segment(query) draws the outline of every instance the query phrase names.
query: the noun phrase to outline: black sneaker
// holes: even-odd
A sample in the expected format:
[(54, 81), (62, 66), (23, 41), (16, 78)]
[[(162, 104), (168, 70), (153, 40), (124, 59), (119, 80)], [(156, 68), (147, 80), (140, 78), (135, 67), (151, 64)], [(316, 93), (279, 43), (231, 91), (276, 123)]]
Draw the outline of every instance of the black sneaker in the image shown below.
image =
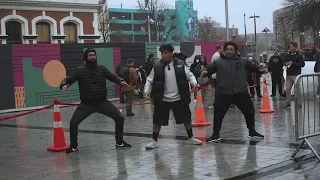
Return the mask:
[(120, 145), (120, 143), (116, 143), (116, 148), (124, 148), (133, 147), (131, 145), (123, 141)]
[(290, 104), (285, 104), (287, 105), (283, 107), (285, 108), (290, 108), (292, 106)]
[(71, 147), (66, 150), (66, 154), (69, 155), (74, 154), (77, 150), (78, 152), (78, 148), (73, 148)]
[(264, 137), (265, 136), (255, 131), (251, 131), (253, 132), (249, 132), (249, 137), (254, 138), (258, 138), (263, 139)]
[(208, 140), (205, 141), (210, 142), (220, 142), (221, 140), (220, 135), (218, 134), (214, 134), (210, 137), (206, 139)]

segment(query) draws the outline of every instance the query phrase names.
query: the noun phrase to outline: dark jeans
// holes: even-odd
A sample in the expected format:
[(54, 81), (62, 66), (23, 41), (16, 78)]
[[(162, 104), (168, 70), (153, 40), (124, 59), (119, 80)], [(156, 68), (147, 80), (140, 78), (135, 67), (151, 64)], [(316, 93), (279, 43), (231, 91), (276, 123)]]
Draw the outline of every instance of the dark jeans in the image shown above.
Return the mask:
[(81, 103), (76, 109), (71, 119), (70, 124), (70, 135), (71, 147), (77, 147), (78, 133), (78, 127), (81, 122), (89, 116), (95, 112), (103, 114), (111, 118), (115, 121), (115, 134), (116, 142), (120, 144), (121, 143), (123, 142), (123, 135), (124, 117), (120, 112), (112, 103), (107, 100), (103, 101), (105, 102), (98, 103), (94, 105), (88, 105)]
[[(260, 85), (258, 85), (254, 87), (252, 87), (250, 88), (250, 92), (251, 96), (254, 96), (255, 94), (255, 90), (253, 89), (256, 89), (257, 96), (261, 96), (261, 92)], [(260, 78), (257, 78), (257, 82), (252, 81), (254, 80), (247, 80), (247, 81), (249, 85), (250, 86), (254, 86), (252, 85), (260, 84)], [(255, 84), (253, 83), (257, 83)]]
[(120, 87), (120, 103), (125, 103), (125, 101), (124, 92), (122, 91), (122, 87)]
[(130, 91), (128, 92), (123, 92), (125, 97), (126, 102), (126, 106), (127, 114), (129, 110), (131, 113), (132, 109), (132, 103), (133, 95), (134, 91)]
[(217, 92), (215, 96), (214, 113), (214, 124), (213, 129), (215, 134), (219, 134), (219, 133), (221, 129), (223, 119), (229, 108), (231, 104), (235, 104), (241, 111), (244, 116), (246, 121), (247, 127), (250, 131), (254, 131), (255, 129), (255, 112), (254, 107), (252, 101), (248, 92), (243, 92), (245, 93), (241, 93), (233, 95), (229, 95), (217, 94)]
[(276, 95), (276, 89), (278, 84), (278, 91), (281, 96), (283, 94), (282, 89), (283, 91), (282, 86), (282, 76), (280, 75), (273, 75), (271, 76), (272, 80), (272, 95)]

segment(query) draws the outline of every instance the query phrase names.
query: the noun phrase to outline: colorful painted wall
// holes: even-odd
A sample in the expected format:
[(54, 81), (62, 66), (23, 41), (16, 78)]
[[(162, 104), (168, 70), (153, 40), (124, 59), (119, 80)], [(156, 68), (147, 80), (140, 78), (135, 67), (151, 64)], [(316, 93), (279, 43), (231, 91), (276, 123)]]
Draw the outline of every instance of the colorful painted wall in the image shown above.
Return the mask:
[[(159, 59), (161, 54), (157, 51), (161, 43), (132, 43), (124, 44), (119, 44), (29, 44), (0, 45), (0, 64), (0, 82), (1, 86), (0, 91), (0, 110), (17, 108), (21, 108), (46, 105), (51, 104), (55, 95), (60, 101), (71, 102), (80, 102), (77, 82), (71, 86), (66, 92), (62, 93), (59, 88), (61, 80), (78, 66), (83, 64), (82, 55), (86, 48), (95, 48), (97, 52), (98, 63), (106, 66), (111, 72), (115, 72), (116, 67), (124, 60), (130, 57), (135, 59), (136, 64), (141, 63), (145, 63), (146, 57), (150, 54), (156, 54)], [(177, 52), (181, 51), (186, 53), (188, 57), (187, 61), (189, 65), (193, 62), (194, 56), (200, 54), (205, 54), (210, 60), (215, 51), (216, 45), (224, 42), (184, 42), (178, 43), (173, 44)], [(108, 98), (118, 97), (119, 93), (119, 87), (109, 82), (107, 83), (108, 93)], [(237, 42), (240, 44), (240, 52), (243, 52), (243, 42)]]

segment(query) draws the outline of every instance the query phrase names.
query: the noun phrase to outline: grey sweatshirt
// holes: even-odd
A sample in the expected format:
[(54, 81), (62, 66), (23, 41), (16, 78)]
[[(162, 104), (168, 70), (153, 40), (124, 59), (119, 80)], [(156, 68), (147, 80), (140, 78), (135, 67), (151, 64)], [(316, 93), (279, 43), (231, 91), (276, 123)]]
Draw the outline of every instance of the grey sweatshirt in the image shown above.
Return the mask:
[(239, 93), (247, 92), (248, 90), (248, 86), (246, 78), (247, 78), (247, 71), (258, 72), (260, 72), (259, 67), (251, 61), (238, 55), (234, 56), (236, 57), (229, 58), (223, 55), (220, 56), (222, 57), (212, 62), (214, 63), (209, 64), (206, 69), (210, 76), (211, 75), (215, 73), (216, 73), (216, 85), (217, 93), (220, 94), (231, 95)]
[[(177, 86), (175, 71), (173, 65), (173, 61), (170, 61), (172, 62), (168, 64), (165, 69), (165, 77), (164, 92), (163, 101), (169, 102), (173, 102), (181, 100), (180, 93), (179, 95), (178, 84)], [(152, 70), (148, 77), (147, 78), (145, 86), (145, 89), (144, 89), (146, 93), (151, 93), (152, 89), (152, 85), (154, 77), (154, 69), (152, 69)], [(187, 79), (190, 83), (192, 85), (196, 85), (197, 83), (196, 79), (192, 72), (189, 71), (185, 65), (185, 71)], [(167, 66), (170, 66), (170, 70), (168, 70)]]

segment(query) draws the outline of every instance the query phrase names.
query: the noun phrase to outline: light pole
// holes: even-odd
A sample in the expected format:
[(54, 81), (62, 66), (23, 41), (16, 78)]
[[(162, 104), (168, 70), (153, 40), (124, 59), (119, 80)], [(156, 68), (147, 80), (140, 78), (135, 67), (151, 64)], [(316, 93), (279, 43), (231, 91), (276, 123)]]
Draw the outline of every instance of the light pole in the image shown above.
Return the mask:
[(244, 12), (244, 26), (245, 30), (244, 28), (245, 32), (245, 43), (247, 46), (247, 38), (246, 25), (246, 15)]
[(260, 16), (256, 16), (254, 12), (254, 16), (250, 16), (249, 18), (253, 18), (254, 20), (254, 26), (255, 40), (255, 45), (257, 43), (257, 39), (256, 26), (256, 18), (260, 18)]
[(228, 42), (230, 38), (229, 37), (229, 24), (228, 9), (228, 0), (225, 0), (225, 11), (226, 25), (226, 30), (227, 40)]
[(257, 60), (259, 56), (257, 56), (258, 52), (257, 51), (258, 47), (257, 49), (257, 35), (256, 31), (257, 33), (256, 28), (256, 18), (260, 18), (260, 16), (256, 16), (254, 12), (254, 16), (250, 16), (249, 18), (253, 18), (254, 20), (254, 29), (255, 39), (255, 43), (254, 41), (255, 45), (256, 55), (255, 54), (256, 58)]

